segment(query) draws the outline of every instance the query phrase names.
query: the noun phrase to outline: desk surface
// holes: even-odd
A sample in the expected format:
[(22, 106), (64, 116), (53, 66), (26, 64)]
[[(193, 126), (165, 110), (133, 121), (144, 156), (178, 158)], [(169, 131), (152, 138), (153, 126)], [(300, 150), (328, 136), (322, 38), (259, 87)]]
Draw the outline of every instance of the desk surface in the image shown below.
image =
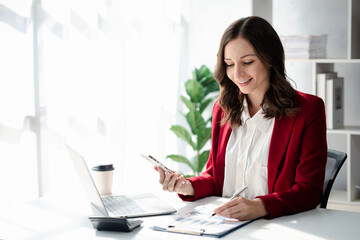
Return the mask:
[[(162, 216), (142, 218), (144, 222), (141, 227), (129, 233), (97, 231), (93, 229), (87, 217), (90, 213), (90, 209), (87, 203), (69, 205), (69, 203), (63, 201), (59, 202), (49, 199), (39, 199), (19, 206), (15, 209), (1, 209), (0, 218), (0, 239), (112, 239), (184, 239), (184, 234), (160, 232), (149, 229), (158, 218), (169, 217), (167, 216)], [(238, 238), (255, 240), (262, 239), (357, 239), (360, 235), (360, 213), (321, 209), (317, 208), (309, 211), (294, 215), (281, 217), (270, 220), (261, 219), (251, 223), (225, 236), (220, 239), (233, 239)], [(211, 202), (213, 198), (208, 198), (189, 203), (183, 202), (173, 194), (166, 193), (166, 197), (169, 202), (181, 212), (185, 212), (199, 205)], [(187, 235), (186, 239), (213, 239), (215, 238), (194, 236)]]

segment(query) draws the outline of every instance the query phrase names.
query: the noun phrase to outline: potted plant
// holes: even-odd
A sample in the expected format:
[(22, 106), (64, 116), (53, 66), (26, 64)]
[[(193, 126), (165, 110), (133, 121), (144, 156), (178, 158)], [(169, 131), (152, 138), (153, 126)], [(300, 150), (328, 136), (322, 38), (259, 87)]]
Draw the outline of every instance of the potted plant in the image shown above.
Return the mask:
[(187, 96), (181, 96), (180, 98), (187, 108), (187, 112), (183, 114), (189, 127), (190, 131), (183, 126), (177, 125), (172, 125), (170, 130), (176, 134), (176, 136), (185, 141), (194, 151), (194, 156), (189, 159), (184, 156), (175, 154), (169, 155), (165, 158), (173, 159), (171, 160), (184, 163), (192, 169), (193, 173), (192, 175), (183, 175), (187, 177), (192, 176), (198, 176), (201, 172), (208, 159), (210, 151), (209, 149), (202, 150), (211, 137), (211, 126), (212, 116), (203, 116), (206, 115), (204, 111), (217, 96), (215, 93), (219, 91), (219, 86), (208, 67), (204, 65), (199, 68), (200, 69), (195, 68), (192, 73), (192, 78), (185, 82), (185, 88)]

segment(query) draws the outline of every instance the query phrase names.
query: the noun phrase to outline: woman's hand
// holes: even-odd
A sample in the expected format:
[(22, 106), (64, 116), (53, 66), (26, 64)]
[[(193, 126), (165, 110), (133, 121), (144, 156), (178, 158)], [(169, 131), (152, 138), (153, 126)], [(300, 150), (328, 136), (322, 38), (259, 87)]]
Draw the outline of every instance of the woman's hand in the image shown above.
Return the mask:
[(171, 192), (176, 192), (185, 195), (191, 196), (195, 195), (195, 192), (193, 187), (190, 181), (185, 179), (181, 174), (175, 171), (171, 172), (165, 172), (159, 167), (154, 167), (154, 169), (158, 171), (160, 176), (159, 181), (159, 183), (163, 185), (163, 190)]
[(268, 213), (261, 199), (257, 198), (253, 199), (248, 199), (240, 197), (236, 197), (228, 202), (214, 209), (214, 211), (216, 214), (224, 217), (233, 218), (243, 221), (246, 220), (250, 220), (254, 219), (268, 215)]

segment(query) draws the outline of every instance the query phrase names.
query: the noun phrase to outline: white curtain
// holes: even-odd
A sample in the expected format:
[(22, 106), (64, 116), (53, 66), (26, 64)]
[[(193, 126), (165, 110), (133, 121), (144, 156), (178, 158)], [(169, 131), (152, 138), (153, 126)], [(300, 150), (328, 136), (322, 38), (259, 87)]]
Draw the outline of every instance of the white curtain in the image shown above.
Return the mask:
[(37, 196), (36, 136), (31, 130), (30, 124), (34, 122), (34, 92), (33, 69), (33, 41), (32, 29), (30, 21), (31, 17), (31, 1), (12, 1), (0, 1), (0, 107), (0, 188), (2, 193), (0, 200), (1, 204), (4, 205), (14, 202), (23, 195), (25, 201)]
[[(114, 163), (116, 169), (114, 190), (119, 192), (130, 190), (126, 187), (130, 185), (134, 191), (149, 191), (158, 187), (156, 174), (151, 165), (140, 157), (140, 153), (152, 154), (162, 159), (168, 154), (176, 153), (176, 138), (168, 129), (174, 124), (177, 112), (181, 23), (182, 1), (151, 0), (70, 0), (66, 1), (48, 0), (10, 0), (0, 2), (0, 79), (0, 157), (1, 161), (0, 184), (3, 194), (10, 196), (1, 201), (13, 201), (16, 195), (27, 196), (21, 200), (35, 198), (39, 189), (42, 194), (49, 192), (66, 193), (77, 181), (71, 161), (64, 147), (65, 141), (84, 155), (89, 167), (95, 163), (110, 162)], [(168, 163), (175, 169), (174, 163)], [(73, 191), (79, 190), (75, 186)]]

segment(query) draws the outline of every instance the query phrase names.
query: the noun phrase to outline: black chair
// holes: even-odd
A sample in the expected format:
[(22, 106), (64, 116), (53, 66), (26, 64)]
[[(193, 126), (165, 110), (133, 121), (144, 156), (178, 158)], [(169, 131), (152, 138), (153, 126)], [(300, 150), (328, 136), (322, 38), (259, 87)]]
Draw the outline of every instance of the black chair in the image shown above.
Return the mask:
[(324, 186), (324, 191), (323, 198), (320, 205), (320, 208), (325, 208), (326, 210), (328, 200), (333, 184), (338, 173), (341, 168), (347, 157), (346, 153), (330, 149), (328, 149), (328, 153), (327, 160), (325, 177)]

